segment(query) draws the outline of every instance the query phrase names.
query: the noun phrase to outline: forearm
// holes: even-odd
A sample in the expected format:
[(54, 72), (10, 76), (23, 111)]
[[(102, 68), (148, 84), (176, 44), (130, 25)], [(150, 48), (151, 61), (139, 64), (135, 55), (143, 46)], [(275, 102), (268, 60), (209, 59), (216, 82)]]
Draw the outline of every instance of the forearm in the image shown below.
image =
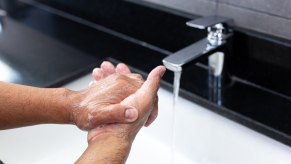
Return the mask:
[(45, 123), (70, 123), (70, 115), (68, 102), (67, 97), (68, 91), (65, 89), (48, 89), (32, 87), (25, 86), (0, 82), (0, 129), (16, 128), (17, 127), (26, 126)]
[(117, 135), (107, 134), (102, 134), (92, 141), (90, 141), (88, 147), (76, 163), (79, 164), (95, 163), (102, 164), (108, 164), (106, 163), (115, 164), (120, 164), (125, 163), (131, 148), (131, 143), (129, 140), (125, 139), (124, 138)]

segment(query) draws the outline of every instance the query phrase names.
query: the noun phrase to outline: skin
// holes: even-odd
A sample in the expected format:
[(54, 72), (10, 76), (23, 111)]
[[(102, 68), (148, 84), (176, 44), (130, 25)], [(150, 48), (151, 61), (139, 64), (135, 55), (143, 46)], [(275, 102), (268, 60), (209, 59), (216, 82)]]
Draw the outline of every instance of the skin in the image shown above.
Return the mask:
[(74, 124), (83, 130), (89, 130), (94, 128), (99, 125), (119, 122), (126, 123), (131, 122), (136, 120), (138, 116), (138, 111), (131, 106), (119, 104), (120, 101), (132, 94), (142, 85), (142, 79), (140, 75), (132, 74), (125, 75), (116, 73), (107, 78), (104, 78), (87, 88), (80, 91), (74, 91), (62, 88), (55, 88), (51, 89), (43, 88), (39, 88), (0, 82), (0, 130), (40, 124), (52, 123), (55, 124)]
[[(125, 63), (119, 63), (115, 68), (113, 64), (107, 61), (104, 61), (100, 66), (100, 68), (95, 68), (92, 72), (92, 76), (94, 79), (94, 81), (90, 82), (89, 86), (104, 78), (105, 78), (115, 73), (126, 75), (130, 74), (132, 73)], [(147, 127), (152, 123), (154, 122), (158, 115), (158, 97), (157, 95), (157, 100), (154, 105), (154, 109), (151, 113), (145, 125)]]
[(128, 124), (117, 123), (113, 124), (108, 124), (100, 126), (88, 132), (88, 147), (76, 163), (106, 163), (115, 164), (125, 163), (129, 153), (133, 141), (136, 135), (141, 128), (149, 119), (151, 114), (156, 107), (157, 99), (157, 93), (162, 75), (164, 74), (165, 70), (164, 66), (159, 66), (152, 70), (147, 79), (140, 88), (134, 93), (123, 100), (120, 104), (127, 105), (131, 106), (138, 109), (139, 115), (138, 119), (132, 123)]
[(70, 114), (68, 106), (66, 99), (67, 99), (68, 91), (64, 89), (44, 89), (25, 86), (0, 82), (0, 130), (7, 129), (45, 123), (56, 123), (60, 124), (67, 123), (71, 122), (70, 118)]
[[(131, 115), (137, 115), (138, 112), (132, 106), (119, 104), (121, 101), (136, 91), (142, 85), (143, 81), (140, 75), (131, 74), (125, 75), (117, 74), (113, 74), (95, 83), (85, 90), (79, 91), (70, 95), (70, 99), (73, 105), (71, 109), (71, 117), (73, 121), (80, 129), (89, 130), (99, 125), (109, 123), (121, 122), (120, 118), (125, 118), (123, 117), (127, 114), (129, 110)], [(129, 119), (126, 121), (133, 121), (137, 118), (134, 118), (134, 120)], [(97, 108), (99, 110), (93, 110)], [(113, 119), (116, 122), (112, 122)]]

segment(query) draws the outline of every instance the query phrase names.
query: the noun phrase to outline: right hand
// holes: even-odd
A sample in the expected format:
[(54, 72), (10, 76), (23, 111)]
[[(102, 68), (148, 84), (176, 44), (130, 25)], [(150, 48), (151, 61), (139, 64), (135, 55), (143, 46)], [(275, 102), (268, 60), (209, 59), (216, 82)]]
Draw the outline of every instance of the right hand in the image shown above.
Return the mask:
[(100, 134), (107, 134), (110, 136), (114, 136), (123, 138), (125, 142), (132, 143), (137, 133), (140, 129), (146, 122), (149, 118), (157, 103), (157, 92), (159, 88), (161, 78), (165, 71), (165, 67), (159, 66), (152, 70), (147, 79), (143, 84), (140, 89), (139, 89), (134, 93), (128, 97), (123, 100), (120, 104), (131, 106), (138, 109), (139, 114), (139, 118), (134, 122), (130, 124), (109, 124), (100, 126), (88, 132), (88, 140), (89, 144), (100, 136)]

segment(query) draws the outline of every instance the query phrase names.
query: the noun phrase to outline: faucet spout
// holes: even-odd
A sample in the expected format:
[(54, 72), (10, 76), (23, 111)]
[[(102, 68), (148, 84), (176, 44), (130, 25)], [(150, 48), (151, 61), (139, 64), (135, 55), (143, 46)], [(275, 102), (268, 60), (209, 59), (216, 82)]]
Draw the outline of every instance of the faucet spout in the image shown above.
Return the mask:
[(215, 51), (216, 49), (226, 43), (227, 42), (223, 41), (219, 43), (214, 45), (209, 43), (208, 39), (206, 38), (204, 38), (186, 47), (163, 59), (163, 63), (167, 69), (171, 70), (172, 71), (180, 71), (182, 70), (182, 66), (190, 62), (194, 62), (198, 60), (206, 55), (211, 55), (211, 52)]
[(210, 56), (209, 59), (209, 65), (213, 71), (212, 72), (218, 77), (221, 73), (223, 63), (224, 55), (218, 54), (220, 53), (211, 55), (213, 51), (217, 50), (220, 47), (225, 44), (228, 38), (232, 36), (233, 33), (231, 29), (227, 24), (232, 23), (232, 19), (216, 16), (208, 16), (210, 17), (205, 17), (193, 20), (186, 23), (189, 26), (201, 29), (207, 29), (208, 33), (207, 37), (196, 42), (190, 45), (163, 59), (163, 62), (166, 68), (172, 71), (182, 71), (182, 66), (190, 62), (194, 62), (202, 57), (206, 56)]

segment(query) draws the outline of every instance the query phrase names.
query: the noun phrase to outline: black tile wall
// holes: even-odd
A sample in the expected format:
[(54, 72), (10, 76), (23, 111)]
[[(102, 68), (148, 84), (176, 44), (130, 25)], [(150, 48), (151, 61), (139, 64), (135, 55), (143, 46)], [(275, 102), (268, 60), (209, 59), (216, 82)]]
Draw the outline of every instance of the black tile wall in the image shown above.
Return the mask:
[(163, 5), (168, 7), (184, 11), (194, 14), (203, 15), (211, 15), (215, 14), (216, 5), (216, 1), (214, 0), (143, 0), (146, 1), (151, 2), (157, 4)]
[[(243, 0), (245, 1), (237, 0), (174, 0), (144, 0), (154, 3), (162, 5), (180, 10), (194, 14), (205, 16), (210, 15), (216, 14), (224, 16), (234, 18), (236, 26), (272, 35), (278, 37), (286, 39), (291, 40), (291, 34), (288, 29), (291, 27), (291, 0)], [(216, 10), (216, 6), (218, 7)]]
[(245, 1), (237, 0), (220, 0), (220, 3), (226, 4), (232, 6), (234, 6), (251, 10), (258, 12), (264, 13), (268, 15), (274, 15), (272, 16), (282, 17), (287, 19), (291, 19), (291, 11), (290, 9), (291, 5), (291, 1), (287, 0), (243, 0)]

